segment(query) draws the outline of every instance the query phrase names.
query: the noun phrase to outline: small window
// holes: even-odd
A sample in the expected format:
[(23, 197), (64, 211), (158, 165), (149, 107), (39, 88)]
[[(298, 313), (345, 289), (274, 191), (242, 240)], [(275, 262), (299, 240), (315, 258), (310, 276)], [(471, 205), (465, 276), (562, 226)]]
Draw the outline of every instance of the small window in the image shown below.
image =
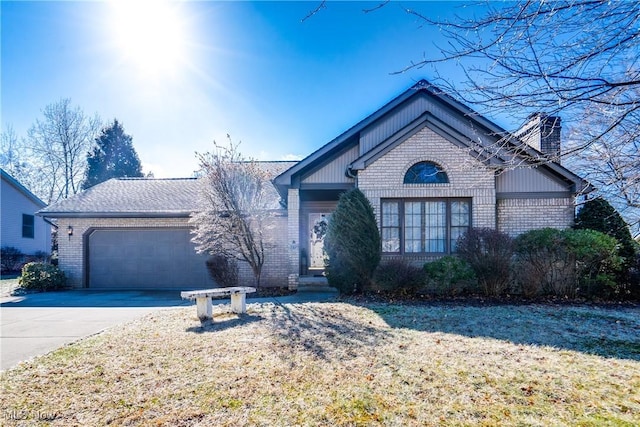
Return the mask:
[(435, 163), (424, 161), (415, 164), (406, 172), (403, 183), (408, 184), (440, 183), (448, 183), (449, 181), (447, 175), (442, 168)]
[(34, 216), (32, 215), (23, 214), (22, 217), (22, 237), (25, 238), (34, 238)]

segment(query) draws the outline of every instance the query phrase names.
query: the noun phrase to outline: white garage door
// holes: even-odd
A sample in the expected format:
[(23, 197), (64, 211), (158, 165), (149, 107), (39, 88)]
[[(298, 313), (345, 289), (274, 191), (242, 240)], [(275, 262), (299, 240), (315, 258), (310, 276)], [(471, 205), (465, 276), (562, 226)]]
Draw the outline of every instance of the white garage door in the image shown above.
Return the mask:
[(189, 229), (177, 228), (175, 229), (95, 229), (89, 236), (88, 253), (88, 283), (90, 288), (109, 289), (192, 289), (210, 287), (214, 284), (208, 277), (205, 263), (206, 256), (195, 253)]

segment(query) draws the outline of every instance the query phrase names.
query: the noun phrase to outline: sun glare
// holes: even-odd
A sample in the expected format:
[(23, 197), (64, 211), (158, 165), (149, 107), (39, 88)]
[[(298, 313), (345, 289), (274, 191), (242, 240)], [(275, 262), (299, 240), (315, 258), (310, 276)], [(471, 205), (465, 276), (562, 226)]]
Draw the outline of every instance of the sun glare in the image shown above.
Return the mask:
[(186, 23), (180, 8), (180, 2), (172, 2), (160, 0), (114, 0), (112, 4), (114, 13), (112, 19), (114, 38), (117, 48), (123, 56), (124, 60), (134, 65), (144, 77), (155, 77), (175, 74), (187, 61), (187, 52)]

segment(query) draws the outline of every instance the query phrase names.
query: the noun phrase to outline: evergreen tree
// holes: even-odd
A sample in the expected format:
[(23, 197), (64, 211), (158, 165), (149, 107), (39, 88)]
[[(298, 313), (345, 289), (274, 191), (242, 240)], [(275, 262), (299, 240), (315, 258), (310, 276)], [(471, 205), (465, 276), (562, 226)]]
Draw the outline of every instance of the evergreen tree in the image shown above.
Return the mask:
[(370, 283), (381, 256), (381, 244), (379, 231), (372, 207), (365, 195), (358, 189), (353, 189), (341, 195), (336, 208), (330, 219), (324, 245), (328, 258), (326, 269), (329, 283), (343, 293), (353, 293), (363, 291)]
[(87, 172), (82, 186), (83, 190), (112, 178), (121, 177), (143, 177), (142, 167), (138, 156), (132, 144), (132, 137), (126, 134), (121, 124), (115, 118), (113, 124), (103, 129), (100, 134), (96, 139), (96, 145), (91, 152), (87, 153)]

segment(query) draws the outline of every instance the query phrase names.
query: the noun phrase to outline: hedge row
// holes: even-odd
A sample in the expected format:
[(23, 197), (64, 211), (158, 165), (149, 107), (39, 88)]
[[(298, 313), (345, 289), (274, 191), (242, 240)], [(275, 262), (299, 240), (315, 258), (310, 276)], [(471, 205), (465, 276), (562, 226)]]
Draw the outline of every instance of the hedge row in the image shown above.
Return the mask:
[(378, 266), (372, 284), (364, 291), (369, 292), (408, 295), (418, 293), (452, 296), (463, 294), (482, 294), (495, 297), (510, 295), (519, 295), (529, 298), (543, 297), (629, 299), (640, 299), (640, 262), (637, 250), (630, 254), (627, 249), (621, 251), (621, 246), (615, 238), (594, 230), (556, 229), (546, 228), (525, 233), (514, 239), (493, 229), (472, 229), (458, 240), (457, 256), (447, 256), (426, 264), (421, 268), (412, 265), (401, 259), (386, 261)]

